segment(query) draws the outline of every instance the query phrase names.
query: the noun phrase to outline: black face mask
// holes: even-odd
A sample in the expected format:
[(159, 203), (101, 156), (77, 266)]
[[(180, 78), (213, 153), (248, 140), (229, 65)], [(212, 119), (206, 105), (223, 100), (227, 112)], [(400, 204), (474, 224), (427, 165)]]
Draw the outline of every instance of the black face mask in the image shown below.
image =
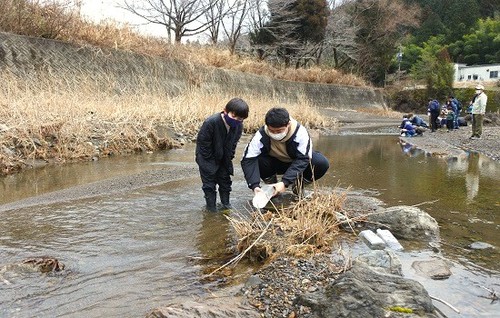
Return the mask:
[(231, 118), (228, 114), (229, 113), (224, 113), (224, 117), (225, 121), (230, 127), (235, 128), (240, 127), (238, 126), (242, 125), (242, 122), (236, 119)]

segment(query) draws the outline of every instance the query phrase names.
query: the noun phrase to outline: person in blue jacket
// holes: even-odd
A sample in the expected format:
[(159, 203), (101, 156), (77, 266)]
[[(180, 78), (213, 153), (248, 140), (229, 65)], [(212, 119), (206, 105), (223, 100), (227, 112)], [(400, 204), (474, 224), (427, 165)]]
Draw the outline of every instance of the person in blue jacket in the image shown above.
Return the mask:
[(409, 113), (407, 116), (408, 120), (409, 118), (411, 122), (414, 126), (420, 127), (429, 128), (428, 124), (420, 117), (416, 115), (412, 114), (414, 113)]
[[(241, 164), (248, 187), (256, 194), (262, 191), (260, 184), (261, 179), (268, 184), (274, 184), (275, 189), (273, 196), (284, 192), (291, 184), (293, 192), (297, 195), (302, 196), (302, 186), (322, 178), (329, 168), (329, 161), (320, 153), (313, 150), (312, 142), (307, 129), (290, 116), (286, 108), (274, 107), (265, 114), (265, 125), (258, 130), (247, 145), (244, 151)], [(282, 175), (279, 183), (277, 175)]]
[(459, 129), (458, 119), (462, 108), (462, 104), (452, 95), (449, 95), (448, 98), (448, 104), (452, 106), (452, 109), (454, 113), (453, 124), (453, 129)]
[(231, 209), (230, 196), (232, 182), (231, 177), (234, 173), (232, 159), (234, 158), (237, 144), (242, 134), (243, 128), (243, 120), (247, 118), (249, 113), (249, 107), (247, 103), (240, 98), (233, 98), (228, 102), (223, 111), (212, 115), (205, 120), (200, 129), (197, 136), (196, 145), (195, 158), (199, 168), (207, 211), (216, 211), (217, 191), (217, 185), (223, 209)]
[(403, 121), (401, 125), (400, 126), (401, 130), (400, 135), (402, 136), (411, 137), (417, 134), (415, 128), (409, 119), (405, 116), (404, 118), (403, 116)]
[(428, 108), (428, 112), (430, 117), (430, 124), (431, 132), (435, 132), (438, 128), (438, 115), (439, 117), (441, 111), (441, 107), (439, 103), (436, 99), (429, 98)]

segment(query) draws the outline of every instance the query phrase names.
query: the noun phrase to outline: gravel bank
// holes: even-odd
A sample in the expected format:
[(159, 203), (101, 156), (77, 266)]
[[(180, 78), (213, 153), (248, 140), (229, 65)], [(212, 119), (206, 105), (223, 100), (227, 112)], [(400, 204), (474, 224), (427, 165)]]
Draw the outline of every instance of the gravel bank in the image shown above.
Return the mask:
[(500, 160), (500, 126), (484, 126), (481, 139), (470, 140), (471, 131), (471, 127), (460, 127), (460, 129), (449, 132), (444, 128), (432, 133), (429, 131), (425, 132), (422, 137), (401, 137), (402, 140), (423, 150), (432, 155), (458, 155), (464, 151), (474, 151), (485, 155), (496, 161)]

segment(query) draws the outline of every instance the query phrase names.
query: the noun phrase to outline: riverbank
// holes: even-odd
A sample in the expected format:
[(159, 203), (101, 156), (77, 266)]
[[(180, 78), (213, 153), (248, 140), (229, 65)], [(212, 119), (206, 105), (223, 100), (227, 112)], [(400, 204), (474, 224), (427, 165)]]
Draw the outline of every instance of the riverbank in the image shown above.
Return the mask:
[(482, 135), (480, 139), (469, 139), (471, 132), (471, 127), (461, 127), (457, 130), (448, 131), (444, 128), (437, 130), (434, 134), (429, 131), (424, 132), (423, 136), (415, 137), (400, 137), (403, 141), (426, 152), (427, 153), (434, 156), (460, 156), (466, 154), (466, 152), (477, 152), (486, 156), (496, 161), (500, 160), (500, 126), (484, 126)]
[[(476, 152), (484, 155), (496, 161), (500, 160), (500, 127), (498, 124), (498, 115), (494, 115), (494, 120), (483, 125), (483, 136), (479, 139), (468, 139), (471, 135), (471, 126), (461, 126), (459, 129), (448, 132), (446, 128), (438, 129), (435, 133), (431, 133), (430, 130), (426, 130), (422, 136), (414, 137), (400, 137), (401, 140), (433, 156), (457, 156), (465, 154), (468, 152)], [(393, 134), (398, 134), (401, 122), (402, 114), (397, 113), (391, 117), (375, 115), (362, 111), (342, 111), (327, 109), (322, 111), (323, 114), (337, 118), (340, 128), (332, 133), (337, 134), (347, 134), (354, 130), (373, 129), (381, 127), (385, 127), (384, 133)]]

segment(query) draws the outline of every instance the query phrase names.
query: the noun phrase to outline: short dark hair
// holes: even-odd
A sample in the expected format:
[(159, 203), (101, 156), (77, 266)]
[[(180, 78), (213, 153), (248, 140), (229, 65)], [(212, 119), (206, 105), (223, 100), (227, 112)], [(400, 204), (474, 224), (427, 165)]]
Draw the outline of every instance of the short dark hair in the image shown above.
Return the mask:
[(249, 107), (248, 105), (243, 99), (239, 98), (233, 98), (226, 104), (225, 109), (226, 112), (232, 112), (238, 117), (246, 119), (248, 117), (249, 111)]
[(277, 107), (273, 107), (266, 113), (265, 118), (265, 124), (268, 126), (276, 128), (284, 127), (285, 126), (289, 124), (290, 118), (288, 111), (284, 108)]

